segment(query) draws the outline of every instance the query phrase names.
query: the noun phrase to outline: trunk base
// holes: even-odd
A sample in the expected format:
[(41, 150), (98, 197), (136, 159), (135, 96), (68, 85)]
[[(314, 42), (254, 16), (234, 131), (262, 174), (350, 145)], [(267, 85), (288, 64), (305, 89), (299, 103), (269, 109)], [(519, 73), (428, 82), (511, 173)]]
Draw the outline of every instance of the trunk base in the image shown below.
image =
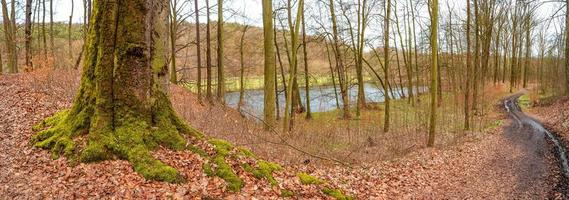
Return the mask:
[[(87, 104), (84, 109), (77, 105), (69, 110), (64, 110), (46, 119), (32, 128), (39, 133), (32, 137), (31, 142), (35, 147), (51, 149), (53, 159), (63, 155), (73, 162), (93, 162), (114, 159), (126, 159), (133, 165), (134, 170), (142, 175), (147, 179), (171, 182), (181, 182), (185, 180), (177, 170), (152, 157), (150, 151), (160, 145), (175, 150), (182, 150), (188, 147), (185, 136), (189, 136), (194, 139), (200, 139), (204, 136), (198, 131), (185, 124), (175, 113), (165, 95), (161, 94), (154, 105), (150, 123), (126, 112), (122, 114), (116, 112), (112, 119), (101, 114)], [(102, 124), (112, 124), (107, 126)]]

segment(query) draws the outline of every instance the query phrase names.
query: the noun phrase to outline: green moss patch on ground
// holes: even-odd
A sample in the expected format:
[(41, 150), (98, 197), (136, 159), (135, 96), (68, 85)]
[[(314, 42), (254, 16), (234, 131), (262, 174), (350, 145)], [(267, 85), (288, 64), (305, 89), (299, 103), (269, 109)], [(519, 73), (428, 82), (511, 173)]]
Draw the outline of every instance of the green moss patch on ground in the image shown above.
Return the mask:
[(318, 178), (313, 176), (306, 173), (298, 173), (297, 175), (301, 183), (305, 185), (319, 185), (324, 183), (324, 181)]

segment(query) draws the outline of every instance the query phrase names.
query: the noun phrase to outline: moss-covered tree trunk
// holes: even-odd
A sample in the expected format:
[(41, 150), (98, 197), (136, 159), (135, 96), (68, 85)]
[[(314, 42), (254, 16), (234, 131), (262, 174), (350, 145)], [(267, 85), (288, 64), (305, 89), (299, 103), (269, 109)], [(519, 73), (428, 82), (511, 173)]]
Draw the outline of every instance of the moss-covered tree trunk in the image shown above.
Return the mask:
[(151, 157), (150, 150), (160, 145), (175, 149), (182, 149), (187, 145), (183, 134), (189, 134), (193, 137), (201, 137), (200, 133), (184, 124), (173, 110), (166, 93), (168, 65), (167, 60), (166, 19), (168, 2), (159, 0), (108, 0), (94, 2), (92, 18), (88, 35), (81, 85), (72, 107), (49, 118), (34, 128), (43, 130), (31, 139), (35, 146), (50, 149), (55, 157), (62, 154), (73, 160), (84, 162), (90, 162), (116, 158), (129, 160), (136, 171), (147, 178), (172, 182), (181, 180), (180, 174), (173, 168)]

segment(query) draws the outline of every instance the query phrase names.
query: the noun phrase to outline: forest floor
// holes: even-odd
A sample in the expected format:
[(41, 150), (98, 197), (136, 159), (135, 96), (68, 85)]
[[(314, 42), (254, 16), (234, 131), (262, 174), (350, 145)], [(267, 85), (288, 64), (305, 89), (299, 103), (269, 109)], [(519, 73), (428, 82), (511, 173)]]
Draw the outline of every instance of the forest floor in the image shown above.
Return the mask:
[[(257, 138), (261, 130), (258, 124), (243, 118), (236, 111), (218, 106), (200, 105), (194, 96), (181, 87), (172, 85), (170, 93), (176, 111), (196, 128), (204, 131), (206, 135), (229, 140), (236, 144), (249, 147), (261, 158), (283, 164), (283, 170), (276, 172), (275, 177), (280, 185), (271, 187), (267, 181), (254, 179), (251, 174), (241, 171), (236, 172), (245, 182), (245, 186), (239, 194), (228, 191), (223, 180), (205, 175), (201, 167), (204, 161), (197, 155), (189, 151), (156, 150), (154, 155), (164, 162), (177, 168), (189, 180), (181, 185), (146, 180), (134, 171), (127, 161), (113, 160), (90, 164), (71, 165), (63, 158), (52, 160), (48, 151), (32, 147), (28, 141), (33, 134), (31, 126), (59, 110), (70, 106), (80, 78), (78, 72), (40, 70), (32, 73), (0, 76), (0, 117), (0, 199), (133, 198), (153, 198), (198, 199), (202, 198), (249, 199), (253, 196), (259, 199), (279, 199), (283, 188), (293, 191), (295, 199), (330, 199), (321, 190), (321, 185), (302, 185), (296, 176), (297, 172), (305, 172), (323, 179), (325, 187), (339, 188), (345, 193), (358, 199), (529, 199), (561, 198), (554, 190), (558, 174), (554, 158), (546, 156), (543, 172), (529, 180), (527, 176), (531, 172), (523, 160), (528, 154), (527, 148), (515, 142), (509, 134), (504, 133), (512, 122), (475, 132), (469, 132), (459, 144), (446, 147), (426, 148), (417, 148), (402, 157), (355, 164), (350, 167), (316, 162), (306, 164), (280, 161), (280, 151), (272, 150), (274, 146), (287, 146), (268, 142), (240, 142), (252, 138)], [(507, 118), (504, 112), (496, 116), (502, 119)], [(245, 139), (235, 140), (236, 135)]]

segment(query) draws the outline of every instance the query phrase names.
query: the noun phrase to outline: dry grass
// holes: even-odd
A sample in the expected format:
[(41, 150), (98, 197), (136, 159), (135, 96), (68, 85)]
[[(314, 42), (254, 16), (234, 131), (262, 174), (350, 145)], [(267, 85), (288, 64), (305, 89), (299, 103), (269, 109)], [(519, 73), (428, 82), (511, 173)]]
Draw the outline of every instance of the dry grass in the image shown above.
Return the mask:
[[(173, 86), (171, 92), (173, 102), (178, 112), (183, 116), (194, 126), (203, 131), (209, 136), (227, 139), (240, 145), (248, 146), (261, 156), (284, 163), (293, 164), (299, 164), (307, 160), (320, 161), (305, 153), (296, 150), (286, 145), (291, 145), (307, 153), (326, 157), (348, 163), (361, 163), (392, 159), (400, 157), (412, 151), (425, 147), (428, 124), (428, 96), (423, 95), (414, 107), (409, 105), (406, 100), (393, 101), (392, 111), (391, 132), (383, 133), (383, 105), (376, 105), (369, 109), (364, 111), (359, 119), (345, 120), (339, 119), (340, 111), (334, 111), (323, 113), (313, 113), (313, 120), (305, 120), (303, 115), (297, 115), (293, 132), (284, 134), (264, 131), (260, 122), (251, 119), (243, 118), (241, 114), (234, 110), (220, 105), (199, 104), (195, 96), (187, 92), (181, 87)], [(445, 93), (442, 105), (439, 109), (437, 135), (437, 146), (442, 149), (451, 146), (463, 141), (464, 136), (476, 133), (463, 131), (463, 119), (462, 94), (456, 95)], [(500, 108), (495, 106), (506, 93), (503, 85), (491, 86), (485, 91), (480, 111), (473, 119), (473, 130), (482, 130), (495, 125), (500, 117), (495, 111)]]
[[(297, 115), (293, 132), (287, 134), (264, 131), (260, 122), (249, 118), (245, 118), (234, 109), (217, 104), (211, 105), (207, 102), (200, 104), (197, 97), (181, 86), (171, 85), (170, 90), (171, 100), (178, 114), (187, 120), (191, 125), (204, 132), (207, 136), (226, 139), (236, 144), (249, 147), (259, 156), (285, 164), (298, 164), (309, 160), (320, 164), (322, 160), (317, 159), (305, 153), (336, 159), (346, 163), (362, 163), (393, 159), (403, 156), (410, 152), (425, 147), (428, 124), (428, 95), (419, 96), (420, 101), (414, 106), (409, 105), (406, 99), (393, 102), (392, 107), (391, 131), (387, 133), (383, 133), (383, 105), (374, 105), (362, 112), (362, 116), (358, 119), (346, 120), (339, 119), (339, 111), (333, 111), (325, 113), (314, 113), (312, 120), (305, 120), (303, 115)], [(463, 132), (462, 94), (457, 96), (445, 92), (442, 105), (439, 109), (439, 113), (436, 144), (438, 148), (445, 148), (460, 143), (467, 134), (478, 134), (478, 132)], [(39, 87), (47, 93), (56, 94), (64, 99), (61, 103), (67, 105), (71, 104), (80, 80), (79, 72), (71, 70), (49, 70), (44, 68), (33, 73), (45, 74), (46, 78), (38, 78), (31, 83), (35, 87)], [(473, 118), (474, 130), (482, 130), (493, 125), (500, 116), (495, 111), (500, 108), (494, 105), (506, 94), (503, 86), (490, 86), (486, 89), (481, 113)], [(302, 151), (295, 150), (292, 146)]]

